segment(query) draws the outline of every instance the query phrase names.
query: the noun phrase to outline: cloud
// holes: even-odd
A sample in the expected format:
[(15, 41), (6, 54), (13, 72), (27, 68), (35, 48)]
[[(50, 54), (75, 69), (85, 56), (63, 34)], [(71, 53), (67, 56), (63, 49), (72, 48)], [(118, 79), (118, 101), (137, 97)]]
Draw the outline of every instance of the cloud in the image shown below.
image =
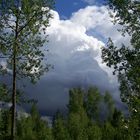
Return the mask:
[(114, 26), (111, 22), (109, 17), (108, 12), (105, 6), (100, 7), (96, 6), (89, 6), (72, 14), (71, 18), (66, 20), (61, 20), (57, 12), (56, 11), (52, 11), (54, 18), (50, 21), (51, 26), (47, 30), (47, 34), (49, 34), (49, 44), (44, 46), (48, 46), (49, 52), (45, 54), (50, 64), (54, 65), (54, 69), (52, 69), (45, 75), (41, 79), (38, 84), (34, 86), (28, 85), (27, 89), (32, 89), (27, 91), (28, 95), (38, 100), (39, 107), (42, 112), (49, 112), (49, 114), (53, 114), (58, 109), (65, 111), (68, 100), (68, 90), (73, 87), (83, 87), (88, 88), (86, 87), (94, 85), (99, 88), (102, 93), (107, 90), (111, 92), (117, 102), (120, 102), (119, 95), (117, 78), (112, 75), (112, 70), (106, 67), (105, 64), (102, 64), (101, 55), (101, 47), (105, 45), (105, 40), (111, 36), (116, 43), (126, 42), (125, 37), (123, 40), (119, 32), (117, 31), (118, 25)]
[(41, 77), (41, 80), (36, 85), (26, 84), (26, 95), (30, 97), (38, 100), (39, 109), (43, 113), (47, 113), (47, 115), (51, 115), (55, 113), (59, 109), (65, 112), (66, 108), (66, 104), (68, 104), (68, 92), (70, 88), (77, 87), (82, 87), (86, 88), (90, 86), (97, 86), (102, 93), (107, 90), (111, 92), (117, 102), (120, 102), (119, 96), (118, 85), (119, 87), (116, 77), (112, 75), (112, 70), (106, 67), (105, 64), (102, 64), (101, 55), (101, 47), (105, 46), (107, 39), (110, 35), (117, 45), (123, 42), (128, 42), (128, 37), (124, 38), (118, 33), (117, 28), (121, 26), (115, 24), (115, 26), (111, 23), (107, 8), (104, 6), (87, 6), (87, 7), (76, 12), (71, 15), (70, 19), (65, 20), (61, 20), (57, 12), (56, 11), (52, 11), (54, 18), (50, 22), (50, 27), (48, 28), (46, 33), (49, 35), (49, 43), (44, 45), (44, 49), (45, 48), (49, 49), (49, 53), (44, 52), (46, 56), (48, 63), (53, 65), (55, 69), (51, 69), (48, 73)]
[(122, 26), (118, 25), (119, 24), (114, 25), (112, 22), (112, 19), (110, 18), (109, 11), (108, 11), (106, 6), (87, 6), (86, 8), (82, 9), (75, 13), (74, 12), (71, 20), (75, 23), (79, 25), (83, 25), (89, 33), (90, 35), (95, 36), (98, 38), (100, 38), (105, 41), (110, 37), (111, 37), (113, 41), (117, 46), (121, 46), (122, 43), (124, 43), (128, 45), (130, 45), (129, 42), (130, 38), (127, 34), (124, 39), (124, 37), (122, 37), (121, 33), (118, 32), (118, 29), (122, 29)]
[(3, 58), (0, 58), (1, 59), (0, 62), (0, 73), (4, 73), (2, 74), (6, 73), (11, 74), (12, 73), (12, 69), (11, 71), (7, 66), (7, 64), (6, 60), (3, 60)]

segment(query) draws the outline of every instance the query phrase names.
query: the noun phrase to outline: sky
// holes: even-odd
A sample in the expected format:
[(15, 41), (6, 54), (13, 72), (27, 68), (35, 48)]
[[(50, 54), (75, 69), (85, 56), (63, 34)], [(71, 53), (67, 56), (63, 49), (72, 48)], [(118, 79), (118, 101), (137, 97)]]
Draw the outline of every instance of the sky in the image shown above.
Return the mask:
[(81, 87), (86, 88), (92, 86), (97, 86), (103, 95), (105, 91), (109, 91), (112, 95), (118, 106), (122, 107), (119, 95), (119, 84), (116, 77), (112, 75), (112, 70), (102, 63), (101, 54), (101, 48), (106, 46), (107, 41), (110, 36), (114, 42), (119, 48), (123, 42), (124, 43), (129, 46), (129, 36), (122, 37), (118, 30), (118, 29), (123, 28), (119, 25), (115, 25), (110, 21), (112, 20), (109, 15), (109, 12), (107, 8), (104, 4), (105, 1), (101, 0), (56, 0), (55, 9), (51, 11), (53, 15), (53, 19), (51, 19), (49, 27), (46, 32), (49, 36), (48, 39), (49, 43), (44, 44), (44, 48), (49, 49), (49, 52), (44, 52), (47, 59), (43, 62), (51, 64), (54, 68), (49, 70), (49, 72), (43, 75), (36, 85), (26, 84), (26, 96), (38, 100), (38, 107), (40, 111), (43, 115), (52, 115), (58, 110), (66, 113), (66, 106), (68, 103), (68, 92), (70, 88), (77, 87)]
[(44, 52), (47, 57), (47, 62), (55, 67), (54, 69), (50, 69), (50, 71), (42, 77), (38, 84), (34, 85), (29, 85), (25, 88), (27, 88), (27, 96), (34, 98), (38, 100), (38, 106), (41, 113), (45, 115), (52, 115), (58, 110), (65, 112), (67, 107), (66, 106), (68, 103), (68, 92), (70, 88), (77, 87), (81, 87), (86, 88), (90, 86), (97, 86), (103, 95), (106, 90), (110, 92), (120, 108), (122, 107), (119, 95), (119, 85), (116, 77), (112, 75), (112, 70), (102, 63), (101, 54), (101, 48), (105, 46), (109, 37), (111, 37), (114, 43), (119, 47), (120, 47), (122, 43), (129, 44), (129, 36), (123, 37), (121, 35), (116, 29), (122, 28), (118, 25), (113, 25), (106, 6), (104, 5), (102, 0), (56, 0), (56, 5), (54, 10), (52, 10), (53, 18), (50, 22), (50, 26), (47, 31), (49, 42), (43, 46), (48, 48), (50, 52)]
[(55, 6), (56, 10), (59, 14), (62, 19), (69, 18), (73, 12), (75, 12), (82, 8), (86, 7), (86, 6), (95, 4), (97, 5), (101, 5), (105, 3), (105, 0), (56, 0), (56, 2)]

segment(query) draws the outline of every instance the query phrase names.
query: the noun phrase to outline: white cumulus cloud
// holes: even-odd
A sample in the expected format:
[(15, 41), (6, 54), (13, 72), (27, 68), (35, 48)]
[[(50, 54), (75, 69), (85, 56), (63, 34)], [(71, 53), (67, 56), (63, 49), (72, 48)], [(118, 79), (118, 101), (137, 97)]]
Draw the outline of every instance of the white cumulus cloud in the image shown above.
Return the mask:
[[(39, 105), (42, 110), (43, 111), (47, 110), (48, 111), (50, 110), (55, 112), (57, 108), (62, 109), (67, 104), (68, 100), (68, 96), (67, 91), (68, 93), (69, 88), (76, 87), (87, 87), (93, 85), (97, 86), (101, 91), (109, 90), (118, 101), (119, 99), (118, 89), (118, 85), (116, 77), (112, 76), (112, 71), (103, 64), (101, 58), (101, 47), (105, 46), (104, 40), (108, 38), (108, 37), (112, 37), (115, 42), (120, 44), (120, 42), (126, 42), (127, 38), (123, 39), (118, 31), (117, 32), (118, 25), (114, 26), (111, 22), (108, 12), (105, 6), (100, 7), (96, 6), (88, 6), (87, 8), (81, 9), (75, 13), (73, 13), (70, 19), (65, 20), (61, 20), (57, 12), (52, 10), (54, 17), (50, 22), (51, 26), (47, 30), (47, 34), (49, 34), (49, 42), (48, 47), (49, 51), (46, 55), (48, 62), (54, 65), (54, 69), (50, 70), (39, 82), (37, 86), (32, 89), (32, 96), (36, 97), (39, 101)], [(103, 39), (99, 38), (103, 35)]]

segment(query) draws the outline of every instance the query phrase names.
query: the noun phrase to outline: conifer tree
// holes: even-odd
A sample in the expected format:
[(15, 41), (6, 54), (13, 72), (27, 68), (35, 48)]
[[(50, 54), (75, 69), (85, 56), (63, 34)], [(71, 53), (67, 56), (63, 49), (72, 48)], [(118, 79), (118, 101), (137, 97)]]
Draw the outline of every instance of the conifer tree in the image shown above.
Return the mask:
[(88, 138), (87, 132), (87, 128), (89, 120), (86, 112), (84, 106), (84, 91), (82, 89), (78, 88), (76, 89), (74, 89), (70, 90), (70, 99), (68, 107), (69, 111), (68, 116), (68, 127), (71, 139), (80, 140), (87, 140)]
[(17, 125), (18, 130), (17, 131), (17, 139), (20, 140), (28, 140), (26, 139), (35, 140), (53, 140), (53, 136), (52, 134), (51, 127), (50, 129), (47, 122), (42, 120), (38, 111), (36, 105), (33, 105), (31, 111), (31, 113), (26, 116), (21, 116), (21, 118), (19, 118)]
[(55, 140), (70, 140), (70, 137), (68, 131), (66, 120), (64, 120), (64, 119), (60, 112), (58, 112), (55, 117), (54, 119), (53, 126), (53, 135)]
[(94, 120), (98, 120), (99, 119), (100, 109), (99, 111), (101, 100), (101, 96), (97, 88), (93, 87), (90, 87), (85, 95), (86, 96), (84, 100), (84, 105), (86, 109), (88, 116), (89, 117)]

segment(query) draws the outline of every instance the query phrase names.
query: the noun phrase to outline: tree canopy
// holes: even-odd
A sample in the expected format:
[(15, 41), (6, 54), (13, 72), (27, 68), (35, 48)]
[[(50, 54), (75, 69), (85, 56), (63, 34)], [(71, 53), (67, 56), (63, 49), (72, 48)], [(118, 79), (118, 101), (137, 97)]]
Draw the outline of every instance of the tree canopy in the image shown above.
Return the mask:
[(33, 82), (37, 81), (39, 78), (44, 72), (44, 71), (48, 70), (48, 66), (44, 63), (42, 63), (42, 61), (44, 57), (44, 53), (41, 48), (47, 40), (46, 29), (49, 25), (49, 19), (51, 18), (51, 14), (50, 11), (52, 7), (53, 1), (51, 0), (0, 0), (0, 53), (0, 57), (4, 59), (7, 66), (6, 68), (0, 67), (2, 71), (4, 74), (9, 70), (11, 70), (12, 78), (12, 120), (11, 135), (11, 139), (15, 140), (16, 126), (16, 107), (17, 85), (17, 80), (21, 79), (22, 78), (28, 78)]

